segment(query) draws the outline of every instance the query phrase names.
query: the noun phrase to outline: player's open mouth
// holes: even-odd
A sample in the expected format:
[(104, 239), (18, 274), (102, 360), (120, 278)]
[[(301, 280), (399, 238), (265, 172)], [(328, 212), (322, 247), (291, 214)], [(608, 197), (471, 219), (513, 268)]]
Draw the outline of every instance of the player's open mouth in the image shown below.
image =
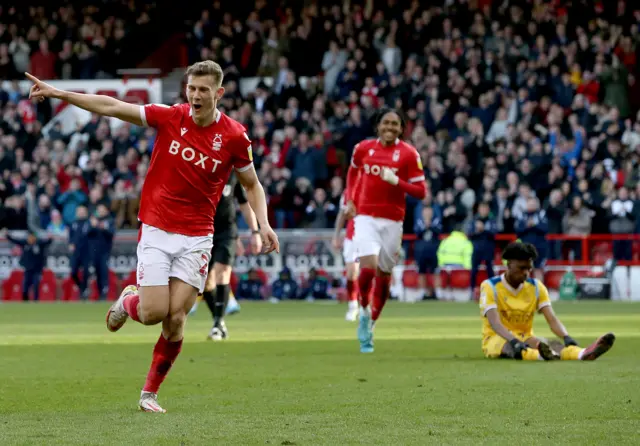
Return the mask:
[(200, 104), (193, 104), (193, 107), (195, 111), (199, 111), (201, 109), (202, 105)]

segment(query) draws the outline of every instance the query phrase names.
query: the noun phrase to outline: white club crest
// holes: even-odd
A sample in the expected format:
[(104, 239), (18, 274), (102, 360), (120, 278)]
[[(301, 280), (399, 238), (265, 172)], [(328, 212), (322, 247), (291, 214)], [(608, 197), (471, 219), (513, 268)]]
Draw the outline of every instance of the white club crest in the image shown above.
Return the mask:
[(213, 146), (213, 150), (219, 151), (222, 147), (222, 135), (220, 134), (215, 134), (214, 136), (213, 143), (212, 148)]
[(393, 162), (398, 162), (399, 160), (400, 155), (400, 151), (399, 150), (395, 150), (392, 158)]

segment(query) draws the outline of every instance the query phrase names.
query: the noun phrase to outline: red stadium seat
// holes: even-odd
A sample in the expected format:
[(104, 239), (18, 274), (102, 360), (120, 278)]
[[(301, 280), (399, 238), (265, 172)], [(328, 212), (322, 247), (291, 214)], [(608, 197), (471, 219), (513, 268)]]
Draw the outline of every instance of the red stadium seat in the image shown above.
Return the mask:
[(39, 287), (39, 301), (53, 301), (57, 300), (57, 281), (55, 275), (52, 271), (48, 269), (44, 269), (42, 275), (41, 281)]
[(403, 283), (404, 287), (409, 288), (419, 288), (419, 283), (418, 281), (419, 275), (417, 271), (412, 269), (408, 269), (403, 272)]
[(143, 104), (147, 104), (150, 100), (148, 91), (144, 89), (129, 89), (124, 95), (124, 101), (126, 102)]
[[(449, 286), (450, 278), (449, 271), (448, 273), (445, 269), (441, 269), (439, 273), (440, 277), (441, 285), (443, 287), (445, 287)], [(435, 280), (434, 282), (435, 275), (430, 273), (427, 277), (427, 286), (431, 288), (435, 287)]]
[(566, 271), (557, 271), (548, 271), (545, 273), (544, 280), (545, 285), (550, 289), (557, 290), (559, 289), (560, 282), (562, 278)]
[(137, 285), (137, 272), (134, 268), (129, 274), (122, 282), (121, 284), (122, 288), (123, 288), (129, 285)]
[(95, 301), (99, 300), (99, 292), (97, 284), (97, 280), (93, 276), (89, 281), (88, 285), (89, 289), (89, 300), (91, 301)]
[(13, 269), (10, 275), (7, 279), (3, 281), (2, 286), (2, 300), (7, 301), (22, 301), (22, 289), (24, 277), (24, 272), (20, 269)]
[(470, 270), (453, 270), (450, 275), (450, 284), (449, 284), (451, 288), (466, 289), (470, 287)]
[(256, 272), (263, 285), (269, 284), (268, 283), (268, 276), (266, 272), (261, 269), (255, 269)]
[(95, 94), (100, 95), (104, 95), (109, 96), (115, 98), (119, 98), (119, 94), (118, 91), (111, 89), (98, 89)]
[(72, 277), (70, 276), (63, 280), (62, 285), (62, 293), (61, 300), (66, 301), (78, 301), (80, 298), (80, 292), (78, 287), (75, 283)]
[(481, 269), (483, 270), (479, 270), (476, 276), (476, 281), (475, 286), (478, 287), (482, 284), (483, 281), (488, 279), (488, 273), (486, 269)]
[(120, 282), (117, 275), (113, 270), (109, 270), (109, 289), (107, 297), (108, 300), (113, 301), (117, 300), (121, 291), (121, 287)]
[(239, 280), (236, 274), (232, 270), (230, 281), (230, 286), (233, 293), (235, 293), (238, 285)]

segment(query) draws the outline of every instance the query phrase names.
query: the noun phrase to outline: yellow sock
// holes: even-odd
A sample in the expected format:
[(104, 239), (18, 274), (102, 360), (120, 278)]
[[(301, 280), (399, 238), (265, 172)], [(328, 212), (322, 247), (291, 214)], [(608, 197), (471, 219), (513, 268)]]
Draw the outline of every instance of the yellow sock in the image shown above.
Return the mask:
[(203, 299), (203, 294), (198, 294), (197, 297), (196, 303), (200, 303)]
[(522, 358), (523, 360), (536, 361), (540, 359), (539, 351), (537, 349), (527, 348), (529, 349), (523, 351), (522, 354)]
[(582, 353), (583, 349), (577, 346), (575, 346), (571, 345), (564, 348), (560, 351), (561, 360), (579, 360), (580, 358), (580, 354)]

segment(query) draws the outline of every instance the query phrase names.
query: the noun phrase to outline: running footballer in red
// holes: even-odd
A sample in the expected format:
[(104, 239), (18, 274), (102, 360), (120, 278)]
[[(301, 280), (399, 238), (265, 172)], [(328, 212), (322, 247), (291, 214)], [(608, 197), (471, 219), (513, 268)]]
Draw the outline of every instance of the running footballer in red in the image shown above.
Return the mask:
[[(373, 352), (373, 329), (390, 294), (391, 272), (398, 261), (402, 240), (406, 193), (420, 200), (426, 195), (426, 185), (422, 162), (415, 147), (399, 139), (404, 130), (404, 121), (400, 112), (386, 109), (379, 113), (376, 124), (378, 138), (361, 141), (354, 149), (347, 179), (347, 216), (355, 216), (354, 244), (360, 263), (360, 273), (358, 279), (360, 302), (358, 333), (361, 352), (366, 353)], [(369, 293), (373, 285), (373, 297), (369, 306)]]
[(188, 67), (186, 92), (189, 103), (170, 106), (152, 104), (143, 106), (129, 104), (107, 96), (76, 93), (57, 89), (27, 73), (27, 78), (33, 82), (29, 97), (41, 100), (46, 97), (59, 99), (91, 112), (125, 121), (137, 125), (157, 128), (157, 134), (148, 171), (141, 194), (139, 218), (141, 225), (137, 250), (137, 286), (127, 286), (107, 314), (107, 328), (113, 332), (118, 331), (129, 318), (145, 325), (162, 324), (162, 332), (153, 350), (152, 362), (139, 401), (139, 409), (150, 412), (167, 412), (158, 404), (157, 395), (159, 388), (181, 350), (185, 321), (198, 293), (203, 291), (207, 276), (213, 237), (213, 225), (216, 208), (230, 173), (234, 168), (238, 179), (246, 191), (248, 200), (257, 217), (266, 252), (279, 251), (279, 240), (268, 223), (265, 194), (253, 167), (251, 142), (242, 125), (219, 111), (216, 106), (224, 93), (222, 68), (214, 61), (203, 61)]

